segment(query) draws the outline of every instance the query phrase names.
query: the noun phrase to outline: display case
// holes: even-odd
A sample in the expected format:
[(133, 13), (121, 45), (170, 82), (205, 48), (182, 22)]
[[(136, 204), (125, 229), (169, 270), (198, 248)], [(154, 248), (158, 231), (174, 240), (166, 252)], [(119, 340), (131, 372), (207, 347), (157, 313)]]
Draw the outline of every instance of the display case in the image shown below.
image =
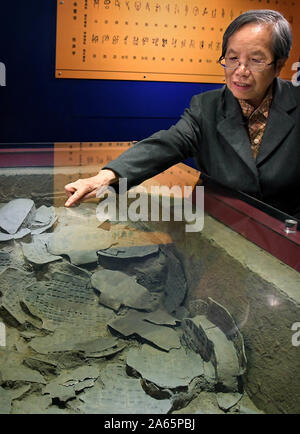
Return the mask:
[[(86, 201), (75, 207), (65, 208), (64, 185), (82, 177), (93, 176), (109, 161), (131, 146), (131, 142), (99, 142), (95, 143), (59, 143), (0, 145), (0, 413), (171, 414), (300, 413), (299, 349), (300, 343), (300, 242), (299, 221), (246, 195), (226, 190), (186, 164), (181, 163), (154, 177), (125, 194), (117, 194), (112, 188), (99, 198)], [(192, 224), (191, 215), (198, 224)]]

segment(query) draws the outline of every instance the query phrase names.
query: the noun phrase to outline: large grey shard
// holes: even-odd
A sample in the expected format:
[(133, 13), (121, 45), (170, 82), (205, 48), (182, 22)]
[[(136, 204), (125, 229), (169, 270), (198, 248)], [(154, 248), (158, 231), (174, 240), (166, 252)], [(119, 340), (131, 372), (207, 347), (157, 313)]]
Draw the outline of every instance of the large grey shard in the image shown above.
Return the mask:
[(0, 232), (0, 241), (9, 241), (14, 239), (14, 235), (12, 234), (11, 234)]
[(33, 355), (30, 357), (25, 357), (24, 360), (24, 365), (41, 373), (41, 375), (46, 376), (46, 377), (50, 375), (57, 375), (59, 370), (59, 367), (57, 362), (49, 357), (41, 355)]
[(220, 328), (224, 332), (228, 339), (229, 339), (233, 342), (236, 349), (239, 361), (240, 369), (240, 375), (246, 372), (247, 365), (247, 361), (245, 352), (244, 343), (243, 337), (236, 325), (234, 320), (227, 309), (223, 306), (218, 303), (214, 300), (208, 296), (208, 307), (206, 315), (209, 320)]
[(228, 391), (236, 392), (238, 389), (238, 377), (240, 374), (240, 369), (239, 362), (235, 348), (232, 341), (228, 340), (225, 334), (215, 325), (202, 315), (199, 315), (191, 319), (186, 319), (182, 322), (187, 343), (191, 342), (192, 348), (193, 349), (201, 354), (205, 361), (209, 361), (211, 360), (216, 370), (216, 374), (217, 382)]
[(78, 265), (92, 263), (98, 261), (97, 250), (110, 247), (113, 242), (112, 236), (109, 232), (99, 228), (82, 225), (76, 225), (61, 227), (54, 231), (53, 236), (49, 241), (47, 246), (49, 253), (56, 255), (67, 255), (73, 264)]
[(15, 234), (22, 226), (25, 227), (31, 224), (32, 219), (33, 220), (35, 212), (35, 207), (34, 202), (30, 199), (14, 199), (0, 208), (0, 228), (10, 234)]
[(91, 273), (84, 269), (70, 263), (66, 260), (61, 260), (63, 261), (52, 263), (51, 262), (48, 266), (48, 273), (45, 274), (45, 278), (51, 281), (51, 277), (54, 272), (59, 272), (63, 273), (79, 278), (86, 280), (90, 280), (91, 274)]
[(99, 300), (100, 303), (117, 311), (121, 306), (125, 306), (137, 309), (152, 311), (154, 307), (152, 298), (149, 292), (142, 286), (137, 283), (134, 277), (130, 277), (124, 273), (118, 271), (106, 270), (101, 270), (96, 272), (92, 275), (91, 282), (93, 287), (100, 291)]
[(30, 385), (25, 385), (16, 389), (4, 389), (4, 388), (0, 386), (0, 414), (9, 414), (11, 411), (12, 405), (12, 401), (20, 397), (30, 390)]
[(43, 205), (37, 209), (36, 212), (34, 219), (31, 224), (30, 230), (33, 235), (37, 235), (42, 233), (52, 227), (57, 220), (57, 218), (55, 214), (55, 211), (53, 206), (49, 207)]
[(160, 388), (167, 389), (174, 389), (183, 387), (187, 388), (190, 382), (196, 377), (203, 376), (204, 372), (203, 361), (199, 355), (191, 351), (186, 351), (183, 349), (173, 349), (168, 352), (170, 353), (166, 353), (144, 344), (141, 348), (134, 348), (129, 350), (126, 361), (127, 365), (137, 371), (144, 379), (153, 383)]
[(86, 388), (92, 387), (99, 375), (99, 372), (97, 368), (88, 366), (82, 366), (76, 369), (75, 369), (70, 372), (61, 374), (47, 385), (43, 390), (43, 395), (50, 395), (51, 398), (58, 398), (60, 401), (65, 402), (72, 398), (76, 397), (76, 392), (80, 391)]
[(89, 330), (91, 329), (86, 330), (82, 333), (77, 333), (74, 336), (74, 330), (65, 327), (60, 329), (56, 329), (53, 334), (46, 336), (33, 338), (29, 345), (36, 353), (45, 354), (63, 352), (71, 351), (72, 352), (81, 352), (90, 354), (103, 352), (106, 350), (114, 348), (117, 346), (117, 339), (113, 337), (99, 337), (99, 330)]
[(1, 293), (4, 294), (8, 291), (13, 291), (17, 292), (18, 290), (22, 290), (23, 287), (32, 283), (35, 281), (34, 274), (30, 273), (24, 271), (13, 267), (8, 267), (0, 273), (0, 285)]
[(50, 223), (46, 225), (35, 229), (31, 229), (31, 234), (33, 235), (37, 235), (41, 234), (49, 229), (53, 227), (54, 223), (57, 221), (57, 217), (53, 217), (53, 218), (50, 222)]
[(78, 408), (81, 412), (88, 414), (167, 414), (171, 407), (170, 399), (158, 400), (154, 399), (146, 394), (142, 388), (139, 379), (132, 378), (126, 375), (124, 367), (116, 364), (111, 364), (103, 369), (100, 374), (101, 381), (105, 387), (101, 387), (97, 382), (94, 387), (85, 391), (80, 396), (81, 403)]
[(147, 342), (156, 346), (166, 351), (168, 351), (173, 348), (180, 348), (180, 341), (177, 333), (169, 327), (160, 326), (155, 324), (152, 324), (146, 321), (147, 315), (140, 312), (130, 311), (128, 314), (108, 323), (109, 327), (125, 337), (134, 337), (136, 336)]
[(73, 386), (85, 380), (90, 379), (94, 380), (95, 382), (99, 375), (99, 370), (97, 367), (93, 366), (82, 366), (70, 371), (62, 373), (57, 379), (56, 378), (57, 383), (63, 385), (67, 387), (69, 386)]
[(33, 283), (35, 279), (32, 274), (23, 271), (15, 268), (9, 267), (0, 274), (0, 284), (1, 292), (3, 295), (0, 301), (0, 310), (3, 318), (10, 324), (14, 326), (22, 325), (28, 322), (38, 327), (40, 326), (40, 322), (26, 314), (22, 308), (20, 303), (22, 300), (24, 287)]
[(55, 216), (55, 211), (53, 206), (49, 207), (42, 205), (36, 211), (34, 219), (31, 224), (31, 228), (33, 229), (40, 228), (47, 225), (52, 221)]
[(33, 383), (46, 384), (45, 378), (39, 373), (29, 368), (22, 364), (23, 360), (23, 356), (17, 353), (10, 351), (4, 351), (0, 350), (0, 367), (1, 377), (3, 382), (18, 382)]
[(180, 322), (175, 318), (163, 309), (159, 308), (153, 312), (146, 314), (148, 315), (144, 317), (144, 320), (154, 324), (160, 325), (175, 326), (179, 324)]
[(206, 329), (208, 339), (214, 343), (214, 352), (216, 372), (217, 381), (224, 387), (226, 391), (233, 392), (237, 392), (239, 388), (238, 379), (240, 375), (240, 367), (239, 362), (235, 348), (233, 342), (228, 340), (226, 336), (218, 327)]
[(202, 356), (203, 360), (207, 362), (211, 360), (213, 352), (213, 343), (208, 338), (202, 326), (206, 318), (201, 315), (191, 318), (185, 318), (182, 322), (183, 334), (183, 338), (187, 346), (194, 351)]
[(62, 257), (60, 256), (53, 255), (47, 252), (46, 243), (41, 239), (35, 237), (32, 243), (21, 243), (22, 250), (25, 257), (29, 262), (40, 265), (55, 261), (62, 259)]
[(159, 245), (147, 245), (143, 246), (138, 246), (120, 247), (104, 249), (98, 251), (97, 253), (101, 258), (101, 256), (113, 258), (124, 259), (141, 258), (158, 253), (159, 249)]
[(27, 228), (23, 228), (13, 234), (0, 233), (0, 241), (2, 241), (17, 240), (23, 238), (27, 235), (31, 233), (31, 230)]
[(99, 338), (87, 342), (81, 343), (75, 345), (74, 350), (77, 351), (82, 352), (86, 358), (100, 358), (110, 356), (115, 354), (121, 351), (125, 348), (125, 345), (119, 345), (116, 338), (103, 337)]
[(163, 253), (166, 255), (168, 267), (167, 274), (167, 278), (164, 289), (164, 305), (169, 313), (175, 312), (178, 307), (182, 304), (185, 298), (187, 291), (187, 285), (185, 276), (183, 268), (181, 263), (172, 250), (173, 250), (172, 246), (163, 246)]
[(44, 354), (48, 354), (56, 352), (71, 351), (79, 346), (83, 345), (92, 341), (99, 339), (104, 346), (107, 344), (107, 347), (114, 344), (116, 342), (116, 338), (112, 338), (111, 336), (107, 337), (108, 333), (106, 323), (85, 324), (84, 328), (81, 323), (76, 329), (76, 333), (74, 333), (74, 324), (62, 323), (61, 327), (57, 327), (53, 332), (44, 336), (35, 336), (30, 342), (29, 346), (34, 349), (37, 353)]
[(42, 327), (48, 330), (53, 330), (63, 324), (76, 324), (77, 327), (85, 327), (92, 326), (100, 322), (108, 322), (113, 316), (110, 310), (98, 305), (98, 299), (92, 288), (90, 288), (86, 281), (80, 278), (57, 272), (53, 273), (51, 281), (40, 281), (27, 287), (23, 296), (23, 303), (32, 315), (41, 319), (43, 324)]
[(167, 269), (165, 257), (160, 251), (159, 246), (154, 244), (134, 245), (106, 249), (98, 251), (99, 263), (105, 268), (122, 271), (130, 275), (136, 275), (137, 282), (148, 289), (151, 292), (162, 292), (164, 288), (164, 284), (166, 280)]

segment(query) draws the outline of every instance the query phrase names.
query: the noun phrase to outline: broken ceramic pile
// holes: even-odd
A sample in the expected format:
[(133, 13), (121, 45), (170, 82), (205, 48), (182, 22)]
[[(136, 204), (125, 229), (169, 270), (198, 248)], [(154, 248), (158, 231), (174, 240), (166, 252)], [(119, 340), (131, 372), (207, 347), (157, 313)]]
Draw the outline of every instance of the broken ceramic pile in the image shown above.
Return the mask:
[[(236, 397), (237, 401), (242, 397), (241, 392), (243, 391), (242, 382), (242, 376), (246, 370), (246, 360), (243, 339), (230, 314), (224, 307), (209, 298), (208, 301), (206, 315), (198, 315), (192, 318), (187, 318), (182, 321), (183, 335), (183, 339), (187, 347), (199, 354), (205, 362), (213, 366), (216, 390), (221, 393), (226, 392)], [(232, 399), (233, 405), (235, 404), (234, 399)]]
[(27, 234), (38, 235), (46, 231), (53, 226), (57, 219), (54, 211), (54, 207), (50, 207), (42, 206), (36, 209), (34, 202), (30, 199), (21, 198), (12, 200), (0, 208), (0, 241), (5, 241), (24, 238)]
[[(75, 214), (77, 218), (75, 223), (70, 226), (64, 221), (60, 222), (52, 233), (45, 232), (53, 228), (58, 219), (53, 206), (50, 207), (42, 206), (36, 209), (34, 202), (30, 199), (25, 199), (21, 198), (12, 200), (0, 207), (0, 241), (18, 240), (23, 238), (28, 235), (31, 235), (31, 242), (22, 242), (21, 246), (24, 256), (29, 263), (37, 266), (60, 260), (64, 254), (69, 257), (72, 264), (79, 265), (93, 263), (97, 263), (97, 250), (110, 247), (112, 244), (111, 234), (97, 227), (99, 222), (89, 225), (85, 216), (80, 213)], [(70, 211), (73, 215), (74, 219), (74, 211)]]
[[(55, 209), (58, 221), (53, 233), (33, 234), (31, 242), (16, 243), (0, 250), (0, 319), (7, 327), (7, 347), (0, 347), (0, 413), (168, 413), (193, 412), (212, 413), (239, 412), (241, 408), (253, 407), (243, 390), (242, 376), (246, 369), (243, 339), (228, 311), (213, 300), (201, 301), (201, 310), (191, 315), (184, 305), (187, 292), (187, 286), (183, 268), (173, 245), (155, 243), (149, 234), (116, 224), (107, 229), (99, 228), (96, 220), (84, 206), (75, 210)], [(10, 208), (5, 208), (0, 225), (3, 230), (19, 231), (38, 224), (46, 223), (45, 209), (38, 213), (27, 203), (27, 208), (12, 227), (4, 222)]]
[(150, 245), (146, 245), (140, 246), (135, 246), (103, 249), (98, 251), (99, 262), (103, 267), (115, 270), (124, 271), (135, 276), (136, 282), (146, 288), (152, 293), (163, 293), (163, 303), (166, 310), (170, 313), (175, 313), (182, 304), (186, 296), (187, 290), (187, 286), (183, 268), (181, 263), (177, 257), (172, 244)]

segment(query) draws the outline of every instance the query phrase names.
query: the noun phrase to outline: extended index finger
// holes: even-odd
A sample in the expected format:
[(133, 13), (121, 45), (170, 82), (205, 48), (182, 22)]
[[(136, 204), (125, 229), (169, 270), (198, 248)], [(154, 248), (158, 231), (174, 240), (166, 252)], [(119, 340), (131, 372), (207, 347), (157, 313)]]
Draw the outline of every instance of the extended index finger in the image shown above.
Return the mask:
[(88, 188), (80, 188), (78, 189), (72, 193), (70, 195), (65, 203), (65, 206), (68, 207), (81, 200), (86, 194), (89, 190)]
[(65, 206), (68, 207), (72, 206), (72, 205), (80, 199), (78, 195), (78, 193), (76, 190), (72, 195), (70, 192), (70, 194), (66, 202), (65, 201)]

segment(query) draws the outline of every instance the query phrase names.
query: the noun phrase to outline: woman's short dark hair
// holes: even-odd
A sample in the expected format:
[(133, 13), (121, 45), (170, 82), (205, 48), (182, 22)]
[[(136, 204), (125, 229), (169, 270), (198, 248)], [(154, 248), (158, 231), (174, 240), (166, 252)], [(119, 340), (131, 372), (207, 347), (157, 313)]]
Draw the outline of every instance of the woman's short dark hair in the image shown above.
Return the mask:
[(284, 59), (289, 57), (289, 55), (292, 43), (292, 35), (291, 28), (288, 22), (282, 14), (273, 10), (250, 10), (237, 17), (227, 28), (223, 36), (222, 53), (221, 58), (225, 56), (229, 38), (244, 25), (252, 23), (269, 24), (273, 24), (273, 38), (272, 49), (275, 62), (280, 59)]

